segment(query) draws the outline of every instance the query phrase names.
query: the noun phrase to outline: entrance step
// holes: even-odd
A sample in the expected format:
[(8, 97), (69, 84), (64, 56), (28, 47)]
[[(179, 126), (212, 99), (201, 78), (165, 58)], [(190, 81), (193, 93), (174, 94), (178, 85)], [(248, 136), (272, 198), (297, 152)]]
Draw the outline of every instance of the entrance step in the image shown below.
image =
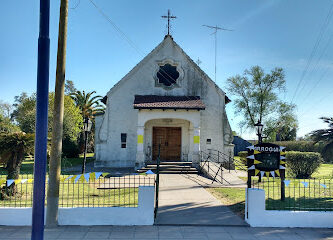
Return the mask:
[[(162, 162), (161, 161), (159, 170), (160, 169), (159, 173), (162, 174), (198, 174), (198, 172), (196, 168), (192, 167), (192, 162)], [(155, 174), (157, 170), (157, 164), (155, 163), (148, 163), (146, 166), (136, 171), (139, 173), (143, 173), (149, 170), (153, 171)]]

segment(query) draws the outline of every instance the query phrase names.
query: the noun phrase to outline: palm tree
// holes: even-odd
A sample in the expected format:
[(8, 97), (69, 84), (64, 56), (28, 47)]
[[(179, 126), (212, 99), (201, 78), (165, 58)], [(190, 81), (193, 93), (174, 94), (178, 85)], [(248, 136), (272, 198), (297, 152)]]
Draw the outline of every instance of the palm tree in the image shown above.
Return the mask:
[(325, 145), (323, 151), (322, 150), (323, 155), (329, 155), (331, 151), (332, 153), (333, 147), (333, 117), (323, 117), (319, 118), (321, 119), (326, 123), (328, 124), (329, 128), (325, 129), (321, 129), (313, 131), (310, 134), (311, 137), (315, 142), (316, 143), (320, 141), (325, 143)]
[[(94, 116), (99, 113), (104, 113), (105, 111), (105, 106), (101, 104), (100, 103), (100, 99), (101, 101), (102, 97), (98, 95), (97, 96), (93, 96), (96, 92), (94, 91), (86, 93), (85, 91), (76, 91), (70, 95), (74, 101), (76, 105), (81, 111), (83, 121), (85, 121), (87, 117), (88, 118), (92, 120), (93, 124), (91, 134), (89, 134), (88, 141), (88, 146), (92, 147), (94, 144)], [(85, 144), (84, 144), (86, 136), (84, 131), (82, 131), (79, 138), (79, 150), (81, 153), (84, 152)], [(86, 163), (83, 163), (83, 169), (85, 164)]]
[(100, 113), (104, 113), (105, 109), (105, 107), (99, 103), (102, 98), (100, 95), (94, 96), (92, 95), (96, 93), (95, 91), (85, 93), (85, 91), (77, 91), (73, 93), (72, 92), (71, 96), (75, 103), (80, 109), (82, 113), (83, 120), (87, 118), (87, 117), (91, 119), (94, 118), (94, 115)]

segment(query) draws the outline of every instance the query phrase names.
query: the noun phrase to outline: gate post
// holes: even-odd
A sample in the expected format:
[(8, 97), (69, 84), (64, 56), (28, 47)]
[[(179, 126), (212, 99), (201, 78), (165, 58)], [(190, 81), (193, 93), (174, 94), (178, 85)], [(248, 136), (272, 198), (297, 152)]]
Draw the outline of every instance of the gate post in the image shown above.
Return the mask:
[(160, 151), (161, 143), (159, 143), (158, 152), (157, 164), (156, 171), (156, 178), (155, 183), (156, 187), (155, 200), (154, 219), (156, 219), (158, 208), (159, 189), (159, 179), (160, 163)]

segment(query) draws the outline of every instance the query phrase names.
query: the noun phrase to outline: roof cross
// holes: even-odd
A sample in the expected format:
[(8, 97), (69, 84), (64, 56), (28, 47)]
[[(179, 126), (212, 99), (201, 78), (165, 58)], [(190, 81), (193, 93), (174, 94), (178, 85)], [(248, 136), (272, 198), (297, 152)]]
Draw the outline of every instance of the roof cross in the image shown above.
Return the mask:
[(168, 20), (168, 31), (167, 35), (171, 35), (169, 34), (170, 32), (170, 19), (174, 19), (177, 17), (170, 14), (170, 9), (168, 9), (168, 15), (166, 16), (160, 16), (163, 18), (167, 18)]

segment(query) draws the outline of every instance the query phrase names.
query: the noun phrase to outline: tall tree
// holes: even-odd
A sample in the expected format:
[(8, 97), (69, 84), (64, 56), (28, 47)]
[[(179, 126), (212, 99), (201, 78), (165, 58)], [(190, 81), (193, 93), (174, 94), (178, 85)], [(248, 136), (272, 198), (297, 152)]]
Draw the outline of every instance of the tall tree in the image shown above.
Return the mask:
[(71, 80), (66, 80), (65, 87), (65, 94), (68, 95), (69, 95), (76, 92), (77, 90), (75, 86), (73, 81)]
[(278, 102), (278, 91), (285, 91), (285, 75), (282, 68), (275, 68), (269, 73), (265, 73), (263, 69), (258, 66), (254, 66), (249, 70), (245, 70), (243, 75), (237, 75), (227, 79), (227, 90), (237, 98), (233, 101), (236, 109), (234, 113), (242, 115), (244, 120), (239, 125), (245, 126), (251, 129), (258, 119), (263, 123), (267, 116), (276, 110)]
[(12, 111), (13, 107), (10, 103), (2, 101), (1, 99), (0, 101), (0, 115), (1, 113), (4, 117), (9, 118), (10, 118), (10, 115)]
[[(35, 127), (36, 99), (35, 94), (28, 96), (23, 93), (25, 97), (16, 97), (20, 100), (15, 103), (15, 108), (12, 114), (13, 120), (17, 123), (21, 130), (27, 133), (35, 133)], [(82, 121), (81, 112), (79, 108), (75, 104), (72, 98), (66, 95), (64, 98), (64, 106), (63, 131), (63, 139), (67, 138), (72, 141), (76, 141), (81, 130), (82, 126)], [(48, 121), (48, 131), (52, 133), (53, 111), (55, 99), (55, 93), (51, 92), (49, 95), (49, 99), (48, 114), (49, 112)]]
[(36, 94), (31, 94), (33, 95), (29, 96), (24, 92), (22, 92), (19, 96), (15, 96), (14, 109), (11, 115), (11, 117), (18, 125), (23, 132), (30, 133), (34, 133), (35, 131), (35, 126), (36, 104)]
[(272, 114), (271, 118), (265, 122), (264, 135), (268, 136), (268, 140), (273, 141), (292, 141), (296, 140), (296, 134), (298, 126), (298, 123), (296, 115), (294, 111), (296, 107), (294, 104), (290, 104), (283, 102), (277, 104), (278, 105), (276, 113)]
[(13, 123), (12, 123), (11, 119), (0, 114), (0, 133), (4, 133), (19, 132), (20, 130), (20, 128), (16, 125)]
[(68, 14), (68, 0), (61, 0), (60, 5), (59, 28), (58, 42), (57, 63), (55, 93), (53, 113), (53, 120), (51, 150), (49, 168), (49, 185), (47, 195), (47, 209), (46, 224), (49, 226), (57, 226), (58, 222), (59, 189), (61, 168), (62, 141), (63, 137), (64, 102), (65, 75), (66, 57), (67, 28)]

